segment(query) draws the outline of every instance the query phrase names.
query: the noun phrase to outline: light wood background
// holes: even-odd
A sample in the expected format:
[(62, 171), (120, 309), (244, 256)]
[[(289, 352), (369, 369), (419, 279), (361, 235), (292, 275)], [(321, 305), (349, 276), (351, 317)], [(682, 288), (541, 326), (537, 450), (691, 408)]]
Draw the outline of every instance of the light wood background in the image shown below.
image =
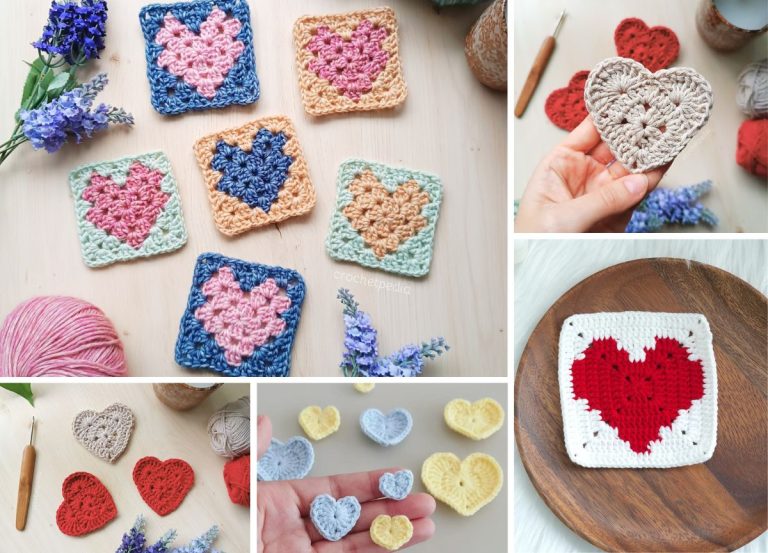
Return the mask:
[[(544, 155), (566, 136), (566, 132), (551, 124), (544, 111), (545, 98), (555, 89), (565, 87), (573, 74), (580, 70), (589, 70), (604, 58), (617, 55), (613, 39), (614, 31), (621, 19), (638, 16), (650, 26), (661, 25), (669, 27), (677, 34), (681, 45), (680, 55), (673, 65), (693, 67), (713, 85), (714, 105), (710, 121), (678, 157), (660, 184), (665, 187), (676, 187), (711, 179), (715, 187), (702, 200), (721, 220), (716, 230), (726, 232), (768, 232), (768, 190), (765, 180), (748, 173), (735, 163), (738, 126), (746, 119), (736, 104), (737, 77), (747, 64), (765, 57), (768, 50), (768, 36), (764, 35), (739, 51), (725, 54), (711, 50), (700, 37), (695, 27), (695, 11), (699, 0), (623, 0), (615, 2), (596, 0), (519, 0), (514, 3), (514, 80), (516, 93), (521, 89), (533, 60), (544, 38), (552, 32), (560, 12), (564, 7), (568, 13), (557, 40), (557, 46), (535, 94), (524, 116), (514, 121), (514, 198), (520, 198), (535, 167)], [(675, 229), (687, 231), (706, 231), (707, 227), (698, 226)]]
[[(120, 543), (123, 533), (131, 528), (137, 515), (142, 514), (147, 518), (147, 536), (153, 542), (172, 527), (178, 530), (177, 548), (200, 535), (214, 524), (219, 524), (221, 533), (216, 543), (217, 548), (230, 553), (248, 553), (250, 539), (249, 510), (229, 500), (222, 476), (225, 459), (212, 452), (207, 432), (207, 422), (211, 414), (228, 403), (250, 393), (248, 384), (226, 384), (214, 392), (204, 403), (190, 411), (180, 412), (168, 408), (157, 399), (150, 384), (32, 384), (36, 399), (34, 409), (23, 399), (0, 389), (0, 486), (4, 491), (0, 496), (0, 533), (3, 537), (3, 549), (10, 551), (54, 551), (62, 553), (89, 551), (113, 552)], [(112, 495), (118, 511), (117, 517), (100, 530), (82, 537), (74, 538), (62, 534), (56, 524), (56, 511), (62, 500), (61, 485), (68, 475), (80, 471), (90, 472), (102, 481)], [(154, 456), (161, 459), (180, 458), (190, 463), (195, 471), (195, 484), (179, 508), (165, 517), (158, 516), (144, 503), (133, 482), (132, 473), (135, 463), (144, 456)], [(71, 432), (72, 421), (79, 411), (90, 409), (100, 411), (115, 402), (123, 403), (133, 411), (136, 418), (135, 427), (127, 449), (113, 465), (94, 456), (76, 441)], [(35, 441), (37, 462), (27, 526), (24, 532), (15, 531), (16, 492), (23, 448), (28, 444), (32, 415), (37, 419)]]
[[(295, 68), (291, 25), (306, 13), (334, 13), (381, 5), (381, 0), (292, 0), (250, 0), (257, 70), (261, 86), (261, 99), (254, 105), (165, 117), (152, 111), (138, 12), (144, 1), (110, 2), (106, 47), (101, 60), (87, 67), (82, 77), (107, 70), (111, 81), (99, 100), (125, 107), (137, 118), (135, 129), (113, 129), (80, 146), (69, 145), (54, 156), (23, 146), (0, 168), (0, 250), (2, 257), (0, 319), (21, 301), (35, 295), (60, 294), (77, 296), (99, 305), (115, 324), (125, 344), (131, 375), (193, 375), (175, 364), (173, 354), (179, 320), (186, 304), (195, 258), (210, 250), (238, 258), (297, 269), (305, 278), (308, 289), (294, 349), (292, 375), (338, 376), (344, 330), (337, 288), (349, 287), (377, 325), (383, 355), (409, 343), (443, 335), (453, 348), (445, 357), (429, 365), (428, 376), (506, 375), (506, 95), (487, 90), (473, 78), (464, 59), (463, 38), (483, 6), (434, 11), (427, 0), (390, 0), (400, 24), (400, 49), (409, 95), (402, 108), (392, 111), (314, 119), (302, 110)], [(427, 278), (416, 280), (330, 260), (323, 246), (335, 200), (335, 179), (339, 163), (353, 156), (435, 173), (443, 178), (445, 193), (437, 228), (433, 265)], [(168, 153), (179, 185), (189, 239), (179, 252), (95, 270), (82, 264), (67, 174), (78, 165), (157, 150)], [(193, 142), (203, 135), (272, 114), (285, 114), (294, 121), (318, 195), (317, 207), (306, 216), (229, 239), (215, 229), (202, 176), (192, 153)], [(9, 134), (28, 66), (20, 62), (35, 55), (30, 43), (40, 35), (50, 1), (33, 0), (15, 8), (13, 17), (0, 18), (0, 48), (6, 61), (0, 103), (0, 137)], [(409, 294), (376, 288), (387, 285), (407, 290)]]

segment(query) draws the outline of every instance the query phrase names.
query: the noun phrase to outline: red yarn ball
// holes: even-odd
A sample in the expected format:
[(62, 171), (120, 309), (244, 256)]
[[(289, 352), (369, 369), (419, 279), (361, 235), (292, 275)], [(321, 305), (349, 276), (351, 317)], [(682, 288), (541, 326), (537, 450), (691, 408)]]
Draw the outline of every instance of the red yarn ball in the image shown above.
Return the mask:
[(224, 472), (223, 472), (225, 484), (230, 498), (232, 502), (243, 506), (250, 507), (250, 455), (246, 455), (225, 463)]
[(745, 120), (741, 125), (738, 132), (738, 136), (736, 158), (737, 163), (752, 174), (765, 178), (768, 177), (768, 119), (756, 119), (754, 120)]

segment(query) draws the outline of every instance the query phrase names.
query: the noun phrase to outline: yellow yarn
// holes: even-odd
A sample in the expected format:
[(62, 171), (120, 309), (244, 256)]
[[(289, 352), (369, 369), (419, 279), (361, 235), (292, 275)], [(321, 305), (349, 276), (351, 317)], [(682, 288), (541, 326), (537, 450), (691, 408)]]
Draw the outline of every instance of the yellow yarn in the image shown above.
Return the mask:
[(320, 440), (336, 432), (340, 426), (340, 414), (338, 410), (335, 406), (330, 406), (323, 408), (314, 405), (307, 407), (300, 412), (299, 417), (299, 423), (307, 436), (315, 441)]
[(443, 453), (432, 454), (422, 465), (421, 479), (429, 492), (436, 499), (445, 503), (464, 516), (471, 516), (494, 499), (502, 488), (504, 475), (502, 468), (492, 456), (482, 453), (473, 453), (462, 461), (454, 453)]
[(365, 383), (358, 383), (352, 384), (355, 390), (361, 393), (366, 394), (373, 390), (376, 384), (374, 383), (363, 382)]
[(410, 541), (413, 535), (413, 526), (410, 520), (406, 516), (400, 515), (393, 517), (385, 515), (379, 515), (373, 521), (370, 528), (370, 535), (373, 542), (377, 545), (390, 551), (394, 551), (401, 548)]
[(505, 412), (502, 406), (496, 401), (490, 398), (485, 398), (472, 403), (463, 399), (454, 399), (445, 406), (444, 417), (446, 424), (453, 430), (474, 440), (480, 440), (488, 438), (502, 427), (505, 417)]

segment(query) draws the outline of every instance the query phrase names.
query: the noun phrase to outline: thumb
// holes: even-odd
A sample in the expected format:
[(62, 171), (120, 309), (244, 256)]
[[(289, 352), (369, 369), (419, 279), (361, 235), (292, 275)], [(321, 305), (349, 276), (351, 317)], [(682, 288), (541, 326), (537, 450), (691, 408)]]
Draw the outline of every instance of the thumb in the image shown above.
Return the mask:
[(594, 191), (580, 197), (572, 202), (574, 223), (584, 230), (588, 230), (597, 223), (611, 216), (625, 212), (639, 203), (648, 191), (649, 181), (647, 174), (630, 174), (610, 182), (606, 185)]
[(257, 459), (261, 457), (267, 450), (269, 448), (272, 437), (272, 427), (271, 420), (266, 416), (259, 415), (257, 418)]

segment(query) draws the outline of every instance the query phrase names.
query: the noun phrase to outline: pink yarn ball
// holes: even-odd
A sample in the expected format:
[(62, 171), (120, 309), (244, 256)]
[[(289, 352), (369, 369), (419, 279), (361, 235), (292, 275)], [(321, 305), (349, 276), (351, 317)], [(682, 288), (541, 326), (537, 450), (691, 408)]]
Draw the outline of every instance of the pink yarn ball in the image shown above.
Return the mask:
[(54, 376), (123, 376), (127, 370), (122, 344), (112, 323), (98, 307), (78, 298), (62, 296), (43, 296), (32, 298), (20, 304), (8, 315), (0, 328), (0, 376), (21, 377)]

